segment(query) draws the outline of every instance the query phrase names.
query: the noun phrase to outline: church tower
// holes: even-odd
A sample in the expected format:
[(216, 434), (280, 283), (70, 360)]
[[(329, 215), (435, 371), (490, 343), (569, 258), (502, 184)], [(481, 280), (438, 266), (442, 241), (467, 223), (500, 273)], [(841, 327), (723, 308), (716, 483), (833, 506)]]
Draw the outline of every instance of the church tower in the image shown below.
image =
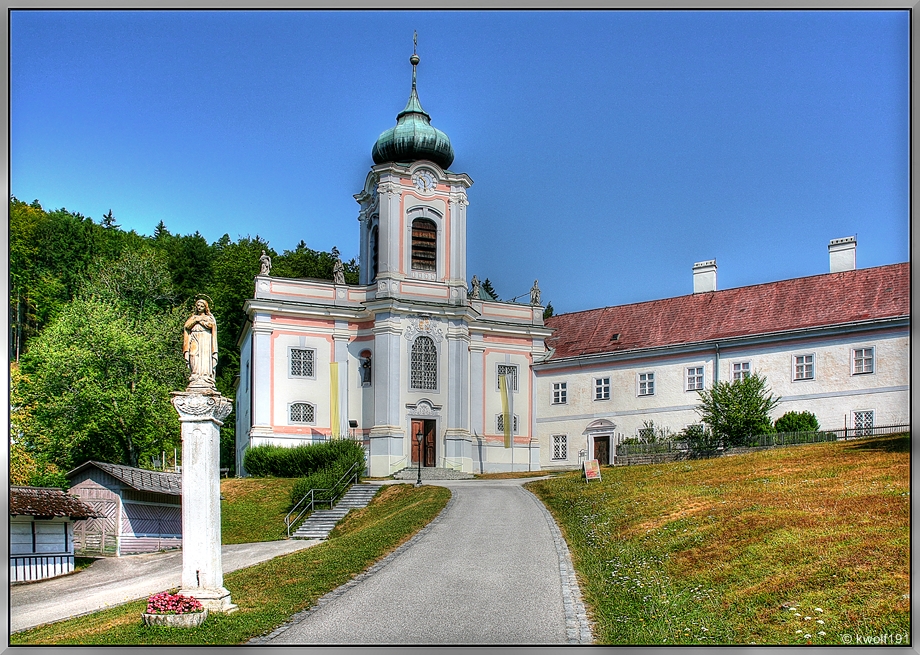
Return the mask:
[[(466, 261), (466, 191), (472, 184), (470, 177), (449, 170), (455, 156), (448, 135), (432, 126), (430, 115), (422, 108), (417, 89), (418, 54), (412, 52), (412, 87), (405, 108), (396, 116), (397, 124), (381, 134), (371, 150), (374, 164), (366, 178), (364, 190), (355, 197), (360, 206), (360, 283), (375, 289), (375, 300), (367, 306), (375, 314), (374, 365), (375, 369), (374, 426), (370, 432), (370, 467), (373, 472), (392, 465), (400, 452), (407, 466), (421, 459), (423, 466), (444, 466), (445, 460), (468, 470), (470, 460), (469, 401), (469, 323), (475, 318), (467, 302)], [(425, 434), (421, 444), (416, 441), (419, 433)]]

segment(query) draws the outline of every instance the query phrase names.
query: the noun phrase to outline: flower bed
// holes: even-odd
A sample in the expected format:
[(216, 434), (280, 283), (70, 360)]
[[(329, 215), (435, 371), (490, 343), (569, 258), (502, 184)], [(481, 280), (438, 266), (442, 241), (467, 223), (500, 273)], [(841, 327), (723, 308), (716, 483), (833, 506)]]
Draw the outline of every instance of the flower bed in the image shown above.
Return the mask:
[(202, 603), (193, 597), (176, 594), (170, 594), (165, 592), (149, 597), (146, 611), (142, 616), (145, 625), (152, 626), (185, 627), (196, 627), (202, 623), (207, 616), (207, 610), (203, 607)]

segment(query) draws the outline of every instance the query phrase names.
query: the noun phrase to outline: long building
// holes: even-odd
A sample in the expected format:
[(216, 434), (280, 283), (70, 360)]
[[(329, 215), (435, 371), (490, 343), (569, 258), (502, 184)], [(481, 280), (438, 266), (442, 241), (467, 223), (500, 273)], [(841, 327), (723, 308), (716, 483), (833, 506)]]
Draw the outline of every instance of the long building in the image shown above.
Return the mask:
[[(574, 467), (586, 456), (610, 463), (616, 435), (634, 434), (649, 421), (675, 432), (697, 421), (698, 390), (758, 370), (782, 399), (777, 412), (811, 410), (825, 427), (860, 426), (909, 421), (909, 264), (855, 269), (855, 238), (836, 239), (830, 243), (830, 274), (717, 291), (715, 260), (695, 264), (693, 295), (565, 314), (545, 320), (536, 283), (529, 304), (496, 301), (466, 274), (469, 175), (449, 170), (455, 156), (448, 136), (433, 126), (418, 97), (416, 79), (417, 56), (413, 54), (411, 95), (395, 126), (383, 132), (371, 150), (374, 163), (355, 199), (359, 206), (360, 274), (357, 286), (329, 280), (278, 278), (266, 270), (255, 278), (253, 297), (244, 304), (248, 319), (239, 340), (241, 368), (236, 397), (237, 470), (243, 475), (245, 450), (259, 444), (295, 445), (345, 437), (365, 442), (371, 476), (384, 476), (418, 465), (471, 472)], [(501, 379), (509, 381), (504, 401), (511, 405), (513, 449), (506, 446)]]

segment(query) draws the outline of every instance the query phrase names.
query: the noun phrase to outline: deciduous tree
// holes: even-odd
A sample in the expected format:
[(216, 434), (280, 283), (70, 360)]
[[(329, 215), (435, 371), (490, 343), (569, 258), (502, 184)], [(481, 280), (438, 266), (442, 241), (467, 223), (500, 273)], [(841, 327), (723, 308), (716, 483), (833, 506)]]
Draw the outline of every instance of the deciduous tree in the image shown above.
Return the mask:
[(779, 398), (772, 396), (764, 376), (754, 373), (747, 378), (714, 384), (711, 389), (698, 391), (701, 402), (695, 409), (716, 438), (727, 447), (749, 445), (752, 436), (773, 432), (770, 413), (777, 405)]

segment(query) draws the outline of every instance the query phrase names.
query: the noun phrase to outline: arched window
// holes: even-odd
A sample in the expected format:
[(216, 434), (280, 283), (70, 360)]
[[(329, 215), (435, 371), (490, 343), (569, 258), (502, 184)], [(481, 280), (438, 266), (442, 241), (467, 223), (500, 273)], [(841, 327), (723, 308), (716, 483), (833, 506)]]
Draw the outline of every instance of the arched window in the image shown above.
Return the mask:
[(437, 390), (437, 352), (433, 339), (427, 336), (419, 335), (412, 344), (410, 368), (410, 388), (422, 390)]
[(315, 424), (315, 407), (313, 404), (304, 402), (296, 402), (289, 405), (289, 418), (290, 423)]
[(371, 280), (376, 279), (379, 269), (379, 240), (378, 242), (379, 230), (378, 225), (374, 225), (371, 232)]
[(412, 237), (411, 266), (412, 270), (436, 271), (437, 241), (437, 226), (433, 221), (423, 218), (417, 218), (412, 223)]

